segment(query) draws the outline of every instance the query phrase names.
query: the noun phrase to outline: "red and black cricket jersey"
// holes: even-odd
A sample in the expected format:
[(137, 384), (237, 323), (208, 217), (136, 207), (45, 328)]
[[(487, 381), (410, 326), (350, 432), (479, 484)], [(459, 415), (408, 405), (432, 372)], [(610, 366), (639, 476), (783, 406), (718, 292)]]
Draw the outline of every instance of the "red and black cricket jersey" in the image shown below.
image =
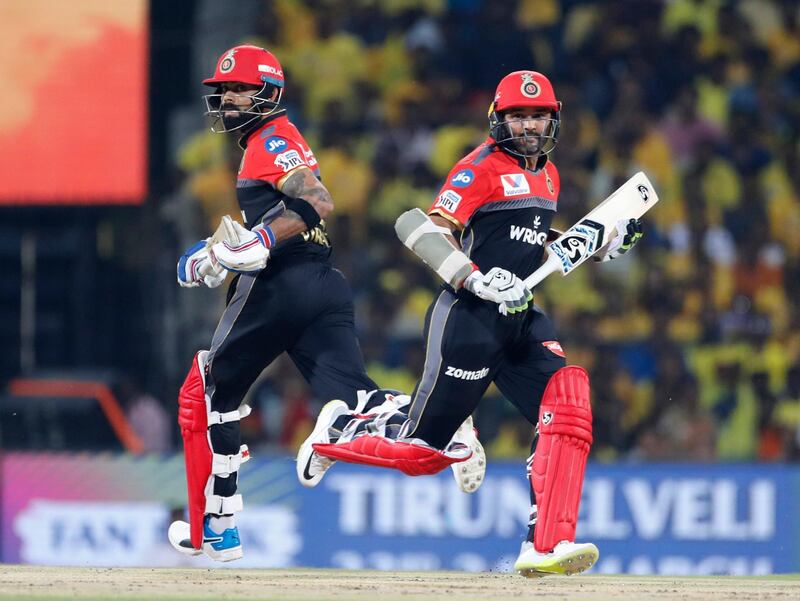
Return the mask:
[(454, 165), (428, 214), (440, 216), (452, 222), (461, 230), (460, 241), (463, 250), (484, 273), (493, 267), (502, 267), (523, 278), (531, 274), (541, 263), (549, 229), (556, 210), (560, 184), (558, 172), (554, 164), (546, 160), (540, 169), (532, 170), (525, 167), (525, 161), (504, 152), (490, 138)]
[[(297, 168), (307, 167), (320, 179), (320, 172), (316, 158), (307, 143), (294, 124), (289, 121), (285, 111), (280, 111), (241, 138), (240, 144), (244, 150), (237, 178), (237, 200), (247, 227), (251, 228), (262, 222), (268, 223), (283, 212), (287, 198), (277, 187)], [(281, 242), (270, 252), (274, 256), (286, 254), (289, 250), (329, 255), (329, 242), (322, 223), (313, 230)]]

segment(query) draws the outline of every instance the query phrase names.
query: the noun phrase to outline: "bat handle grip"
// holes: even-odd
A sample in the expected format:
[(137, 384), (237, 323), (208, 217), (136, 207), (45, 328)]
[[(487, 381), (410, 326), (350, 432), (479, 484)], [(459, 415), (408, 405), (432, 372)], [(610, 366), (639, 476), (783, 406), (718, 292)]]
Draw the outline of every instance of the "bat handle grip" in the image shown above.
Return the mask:
[(543, 264), (524, 280), (524, 283), (528, 289), (532, 289), (547, 277), (559, 269), (559, 262), (558, 258), (551, 254), (549, 254), (547, 260)]

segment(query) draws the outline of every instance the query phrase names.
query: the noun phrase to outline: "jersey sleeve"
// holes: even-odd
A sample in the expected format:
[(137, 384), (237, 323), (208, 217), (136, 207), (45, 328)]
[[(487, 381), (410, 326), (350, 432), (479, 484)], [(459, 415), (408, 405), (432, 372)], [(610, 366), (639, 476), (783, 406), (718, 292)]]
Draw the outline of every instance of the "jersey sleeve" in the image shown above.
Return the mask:
[(482, 169), (478, 169), (475, 165), (458, 164), (451, 170), (445, 183), (440, 190), (435, 201), (427, 213), (431, 215), (439, 215), (463, 229), (473, 214), (488, 199), (490, 179)]
[(298, 141), (284, 135), (276, 134), (263, 139), (259, 139), (248, 145), (245, 167), (248, 173), (249, 178), (263, 180), (277, 187), (278, 183), (290, 172), (300, 167), (309, 167), (308, 160), (303, 148)]

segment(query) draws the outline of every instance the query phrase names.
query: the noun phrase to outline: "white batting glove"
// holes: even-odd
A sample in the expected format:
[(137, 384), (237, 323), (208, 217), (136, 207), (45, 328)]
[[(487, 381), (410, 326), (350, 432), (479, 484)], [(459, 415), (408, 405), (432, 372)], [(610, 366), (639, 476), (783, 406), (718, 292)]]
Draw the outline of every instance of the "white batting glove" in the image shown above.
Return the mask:
[(607, 245), (606, 251), (596, 256), (594, 260), (600, 262), (610, 261), (619, 257), (626, 253), (634, 246), (638, 243), (643, 236), (643, 225), (640, 219), (630, 218), (632, 219), (622, 219), (617, 222), (614, 236)]
[(180, 287), (198, 287), (201, 283), (210, 288), (215, 288), (223, 283), (227, 275), (227, 271), (221, 267), (215, 267), (210, 260), (206, 247), (207, 241), (201, 240), (185, 251), (180, 258), (177, 267), (177, 279)]
[(527, 288), (522, 280), (509, 271), (495, 266), (485, 275), (479, 271), (475, 271), (464, 281), (464, 287), (478, 297), (498, 304), (498, 311), (503, 315), (523, 313), (532, 304), (533, 296), (532, 292)]
[(243, 273), (259, 271), (265, 267), (269, 256), (269, 248), (274, 242), (274, 235), (268, 226), (261, 226), (253, 231), (248, 230), (228, 216), (224, 216), (218, 229), (209, 241), (208, 251), (211, 262), (216, 266), (220, 266), (228, 270)]

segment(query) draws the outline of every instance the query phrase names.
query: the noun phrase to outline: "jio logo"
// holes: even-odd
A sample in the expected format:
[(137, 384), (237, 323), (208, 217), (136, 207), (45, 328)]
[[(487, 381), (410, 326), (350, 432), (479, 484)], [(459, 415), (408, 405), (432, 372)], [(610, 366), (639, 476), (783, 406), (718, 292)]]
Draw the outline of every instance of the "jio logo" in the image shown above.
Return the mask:
[(457, 173), (452, 177), (450, 182), (452, 186), (459, 187), (464, 187), (469, 186), (474, 179), (474, 173), (469, 169), (463, 169)]
[(288, 146), (286, 140), (280, 137), (274, 136), (265, 140), (264, 145), (266, 150), (271, 153), (277, 153), (281, 152), (284, 147)]

